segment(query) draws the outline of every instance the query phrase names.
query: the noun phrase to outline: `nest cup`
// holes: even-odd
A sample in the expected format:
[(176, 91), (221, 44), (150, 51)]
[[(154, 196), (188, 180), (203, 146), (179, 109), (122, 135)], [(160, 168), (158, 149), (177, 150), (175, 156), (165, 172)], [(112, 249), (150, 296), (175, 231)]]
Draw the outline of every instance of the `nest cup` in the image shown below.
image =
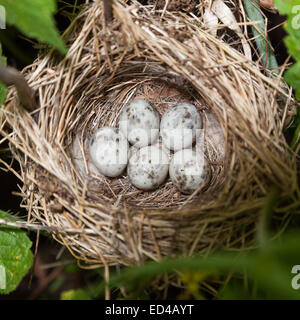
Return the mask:
[[(59, 63), (51, 53), (39, 59), (24, 71), (27, 80), (37, 93), (39, 109), (30, 114), (20, 108), (14, 89), (10, 89), (5, 106), (1, 111), (2, 117), (1, 133), (9, 142), (13, 156), (20, 165), (20, 172), (16, 174), (24, 184), (21, 188), (22, 204), (28, 211), (27, 222), (43, 226), (80, 261), (94, 265), (138, 264), (147, 259), (159, 260), (163, 257), (178, 254), (206, 253), (217, 248), (239, 248), (255, 245), (257, 225), (271, 187), (277, 188), (280, 192), (279, 204), (289, 200), (297, 185), (295, 156), (286, 143), (282, 131), (294, 112), (294, 106), (286, 86), (279, 77), (265, 77), (258, 63), (245, 59), (240, 42), (227, 43), (210, 35), (202, 19), (201, 4), (197, 16), (160, 10), (154, 11), (154, 6), (144, 6), (134, 1), (129, 5), (121, 1), (115, 1), (113, 6), (115, 19), (109, 26), (105, 24), (101, 1), (89, 3), (67, 30), (69, 53)], [(169, 179), (155, 191), (147, 192), (136, 189), (125, 174), (117, 178), (108, 178), (100, 175), (89, 162), (88, 140), (97, 129), (106, 125), (117, 126), (121, 108), (136, 97), (142, 97), (152, 103), (161, 115), (179, 100), (193, 103), (202, 115), (206, 158), (210, 164), (211, 176), (208, 185), (190, 195), (181, 194)], [(205, 131), (207, 120), (212, 113), (217, 117), (224, 135), (223, 148), (213, 148)]]

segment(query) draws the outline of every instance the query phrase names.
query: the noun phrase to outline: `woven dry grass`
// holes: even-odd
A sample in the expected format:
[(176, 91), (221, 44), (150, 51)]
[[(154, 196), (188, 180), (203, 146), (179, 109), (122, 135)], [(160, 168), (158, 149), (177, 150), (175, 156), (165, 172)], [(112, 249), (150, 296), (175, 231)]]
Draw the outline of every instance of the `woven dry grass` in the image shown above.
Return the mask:
[[(219, 247), (236, 248), (255, 245), (255, 233), (259, 216), (271, 186), (276, 186), (280, 191), (279, 204), (293, 201), (293, 195), (297, 192), (295, 156), (286, 144), (282, 131), (294, 112), (290, 91), (278, 77), (266, 77), (257, 63), (247, 60), (237, 39), (221, 36), (217, 39), (210, 35), (201, 19), (202, 9), (199, 4), (198, 15), (170, 12), (165, 9), (154, 11), (153, 6), (143, 6), (134, 1), (130, 6), (121, 1), (114, 1), (115, 21), (108, 27), (104, 22), (101, 2), (95, 1), (88, 5), (67, 30), (69, 51), (66, 57), (60, 62), (52, 53), (40, 58), (23, 72), (29, 83), (36, 91), (40, 108), (31, 114), (19, 108), (14, 89), (10, 90), (5, 107), (1, 111), (1, 133), (9, 142), (14, 158), (20, 163), (20, 173), (16, 173), (23, 184), (21, 188), (22, 204), (28, 211), (28, 224), (42, 226), (51, 233), (55, 239), (65, 245), (79, 260), (98, 265), (131, 264), (140, 263), (146, 259), (157, 259), (179, 253), (188, 255), (198, 252), (206, 253)], [(157, 190), (150, 192), (143, 192), (133, 187), (126, 176), (112, 179), (103, 177), (91, 170), (88, 164), (87, 140), (96, 129), (104, 125), (116, 125), (122, 105), (138, 95), (149, 100), (161, 114), (176, 101), (185, 100), (195, 104), (205, 119), (208, 113), (213, 112), (217, 115), (224, 134), (225, 157), (218, 157), (217, 151), (207, 148), (206, 153), (213, 172), (211, 181), (206, 188), (191, 195), (183, 195), (168, 181)], [(74, 142), (77, 155), (74, 160), (74, 148)]]

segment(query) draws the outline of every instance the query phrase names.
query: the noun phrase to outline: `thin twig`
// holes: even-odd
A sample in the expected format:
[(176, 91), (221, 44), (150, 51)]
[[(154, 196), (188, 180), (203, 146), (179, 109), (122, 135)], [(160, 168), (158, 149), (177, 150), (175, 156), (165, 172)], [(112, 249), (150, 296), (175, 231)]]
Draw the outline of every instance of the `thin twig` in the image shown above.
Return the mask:
[(33, 224), (22, 222), (17, 222), (9, 221), (4, 219), (0, 219), (0, 226), (2, 225), (6, 226), (22, 228), (38, 230), (43, 231), (53, 232), (66, 233), (78, 233), (91, 234), (95, 234), (95, 232), (94, 231), (85, 229), (85, 230), (73, 228), (68, 228), (64, 229), (50, 226), (44, 226)]

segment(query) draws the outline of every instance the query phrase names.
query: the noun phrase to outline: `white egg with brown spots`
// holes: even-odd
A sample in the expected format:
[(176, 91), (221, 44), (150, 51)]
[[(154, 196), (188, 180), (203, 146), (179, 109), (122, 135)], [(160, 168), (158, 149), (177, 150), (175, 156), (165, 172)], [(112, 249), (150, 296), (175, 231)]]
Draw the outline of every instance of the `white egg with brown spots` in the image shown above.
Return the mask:
[(210, 169), (208, 164), (203, 154), (197, 153), (191, 149), (183, 149), (175, 153), (170, 163), (169, 171), (170, 177), (172, 181), (181, 192), (189, 194), (200, 188), (205, 186), (208, 183), (210, 175)]
[(127, 165), (128, 161), (129, 153), (129, 145), (127, 140), (123, 134), (118, 129), (113, 127), (106, 126), (97, 130), (91, 138), (90, 143), (90, 153), (91, 159), (99, 171), (104, 175), (110, 177), (116, 177), (122, 174)]
[(160, 132), (163, 144), (171, 150), (176, 151), (192, 147), (197, 135), (202, 127), (202, 120), (200, 114), (195, 106), (189, 103), (185, 102), (180, 102), (175, 105), (167, 110), (162, 117), (160, 127)]
[(139, 148), (152, 144), (156, 141), (159, 135), (159, 131), (160, 119), (158, 112), (153, 107), (150, 103), (143, 99), (135, 99), (123, 107), (120, 115), (119, 126), (120, 129), (129, 142), (136, 147)]
[(132, 155), (129, 161), (127, 169), (128, 176), (132, 184), (136, 187), (142, 190), (153, 190), (159, 187), (165, 180), (168, 174), (169, 162), (169, 158), (167, 154), (162, 149), (155, 146), (147, 146), (140, 149), (136, 153)]

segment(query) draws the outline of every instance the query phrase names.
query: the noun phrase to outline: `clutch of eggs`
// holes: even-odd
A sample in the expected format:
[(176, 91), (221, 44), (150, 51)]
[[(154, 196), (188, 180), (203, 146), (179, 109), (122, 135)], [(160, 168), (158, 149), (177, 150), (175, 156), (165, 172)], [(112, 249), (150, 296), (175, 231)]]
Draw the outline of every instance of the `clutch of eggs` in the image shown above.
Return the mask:
[(186, 102), (180, 102), (169, 108), (163, 115), (161, 121), (158, 112), (148, 101), (141, 99), (135, 99), (124, 106), (121, 111), (119, 121), (119, 128), (105, 126), (97, 130), (90, 139), (90, 157), (94, 164), (103, 175), (110, 177), (118, 177), (123, 173), (126, 167), (128, 176), (132, 184), (137, 188), (148, 191), (158, 188), (166, 179), (169, 173), (172, 183), (183, 193), (191, 193), (205, 185), (208, 181), (210, 169), (205, 157), (192, 148), (202, 127), (202, 117), (195, 106)]

